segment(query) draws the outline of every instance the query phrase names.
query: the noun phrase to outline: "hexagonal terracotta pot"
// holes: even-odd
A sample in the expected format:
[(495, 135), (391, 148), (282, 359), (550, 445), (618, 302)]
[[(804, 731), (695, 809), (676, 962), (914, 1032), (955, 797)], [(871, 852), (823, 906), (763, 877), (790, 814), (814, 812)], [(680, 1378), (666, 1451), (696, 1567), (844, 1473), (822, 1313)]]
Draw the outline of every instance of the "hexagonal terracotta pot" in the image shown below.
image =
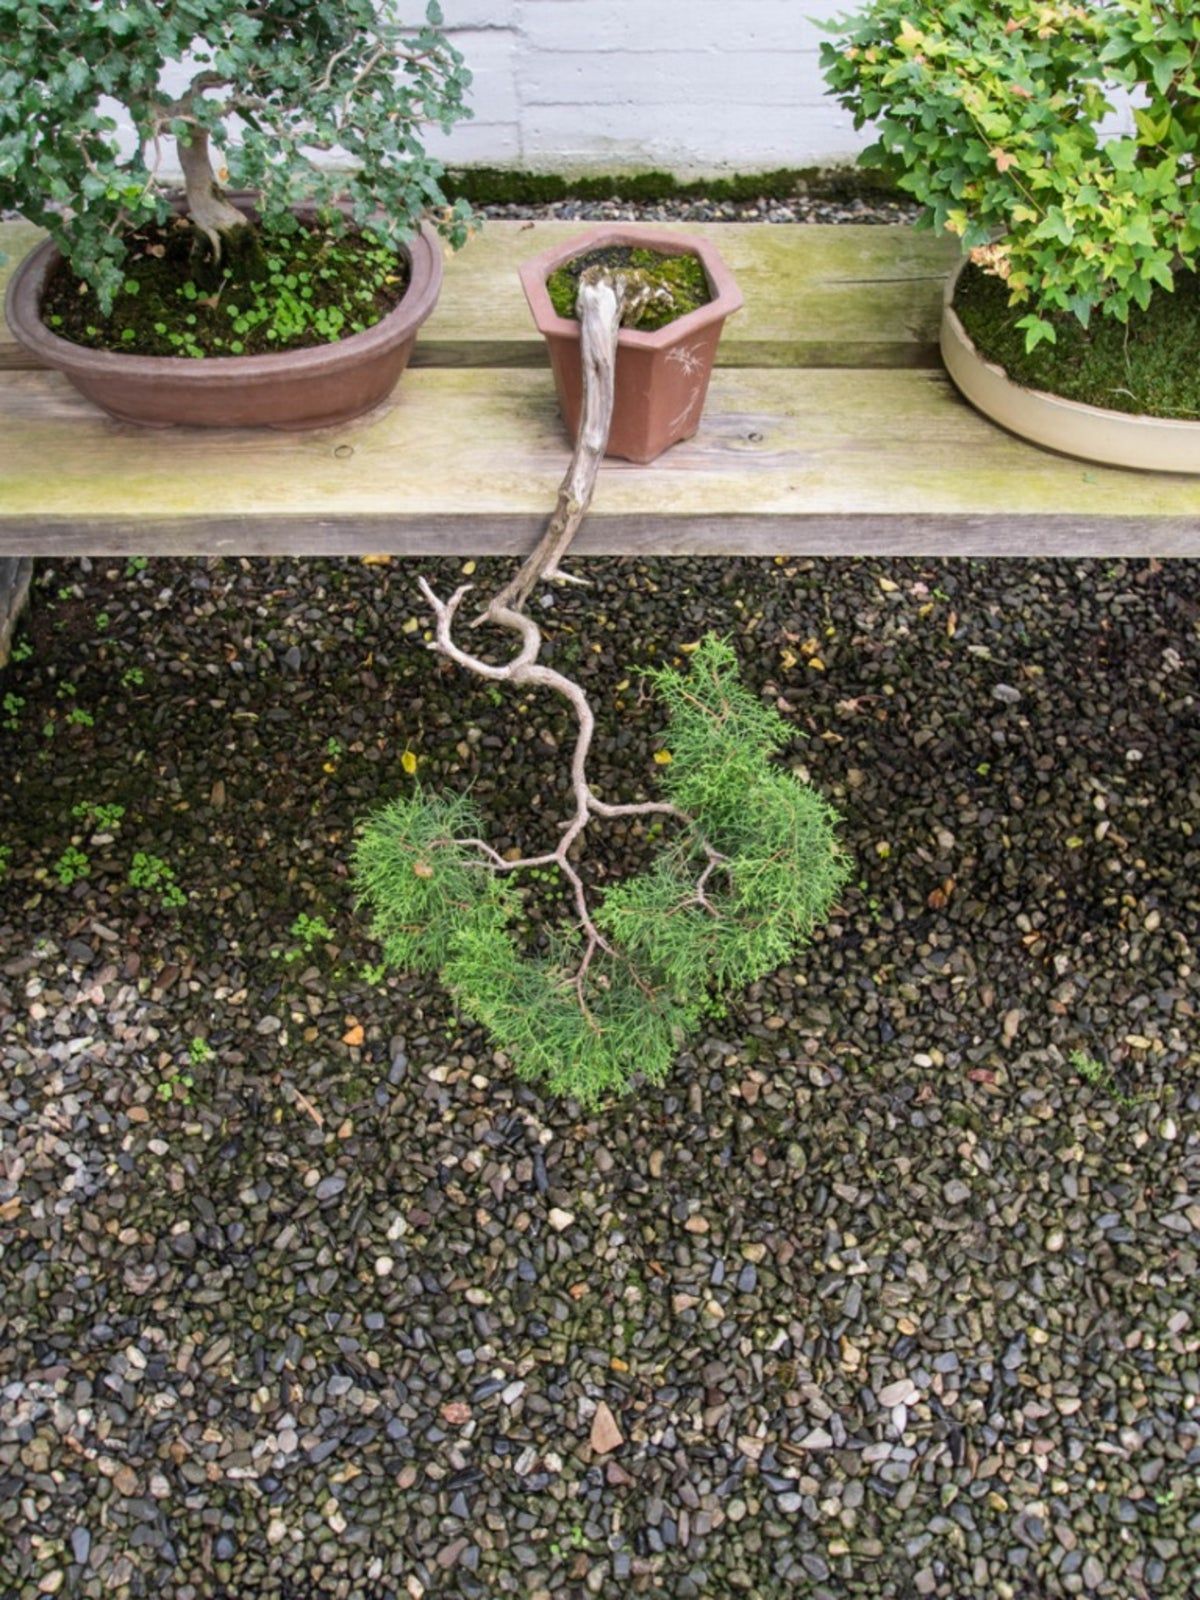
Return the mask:
[(625, 328), (619, 334), (615, 379), (615, 405), (607, 455), (647, 464), (675, 443), (691, 437), (698, 428), (724, 320), (744, 304), (741, 292), (715, 247), (700, 237), (617, 224), (597, 227), (564, 244), (540, 254), (521, 266), (519, 275), (537, 327), (546, 339), (562, 414), (573, 440), (578, 428), (582, 402), (582, 379), (579, 324), (556, 314), (545, 283), (556, 269), (591, 251), (617, 245), (651, 248), (664, 254), (695, 254), (703, 265), (713, 299), (653, 333)]

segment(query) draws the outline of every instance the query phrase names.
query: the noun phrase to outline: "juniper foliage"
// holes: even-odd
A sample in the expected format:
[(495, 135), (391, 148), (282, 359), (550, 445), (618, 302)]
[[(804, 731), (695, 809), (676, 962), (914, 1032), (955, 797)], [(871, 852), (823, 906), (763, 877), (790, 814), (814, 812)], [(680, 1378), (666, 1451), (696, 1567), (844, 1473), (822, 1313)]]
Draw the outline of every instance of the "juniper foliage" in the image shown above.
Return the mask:
[(490, 870), (478, 845), (479, 819), (466, 799), (423, 794), (392, 802), (367, 822), (355, 853), (355, 875), (388, 963), (404, 968), (439, 972), (462, 1012), (486, 1029), (520, 1074), (592, 1106), (629, 1088), (635, 1076), (661, 1082), (684, 1042), (728, 993), (759, 979), (796, 955), (832, 905), (847, 876), (846, 858), (836, 839), (837, 812), (774, 759), (794, 735), (786, 723), (738, 682), (736, 656), (727, 642), (710, 636), (698, 646), (687, 674), (661, 668), (649, 674), (667, 710), (671, 762), (662, 779), (666, 796), (691, 818), (674, 829), (651, 868), (605, 890), (594, 920), (612, 947), (588, 958), (578, 930), (556, 930), (547, 955), (532, 959), (522, 951), (514, 931), (521, 900), (507, 875)]

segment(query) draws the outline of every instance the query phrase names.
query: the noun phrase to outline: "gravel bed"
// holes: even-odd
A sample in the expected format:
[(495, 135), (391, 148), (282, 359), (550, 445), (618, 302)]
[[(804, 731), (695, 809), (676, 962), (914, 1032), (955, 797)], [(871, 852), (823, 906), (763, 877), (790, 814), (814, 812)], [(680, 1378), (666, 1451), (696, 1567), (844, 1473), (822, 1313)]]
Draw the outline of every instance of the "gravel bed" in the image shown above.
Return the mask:
[(505, 220), (527, 219), (571, 221), (698, 222), (711, 223), (736, 222), (857, 224), (893, 224), (914, 222), (923, 209), (914, 202), (880, 195), (839, 199), (802, 195), (783, 200), (769, 196), (747, 201), (727, 202), (693, 198), (658, 202), (568, 200), (534, 205), (514, 204), (478, 204), (473, 209), (483, 217)]
[[(552, 660), (580, 674), (597, 704), (596, 783), (603, 794), (651, 794), (659, 714), (634, 674), (715, 628), (735, 639), (747, 679), (796, 723), (791, 759), (844, 809), (857, 880), (802, 962), (748, 991), (666, 1083), (588, 1117), (520, 1086), (433, 982), (378, 976), (345, 877), (354, 820), (411, 782), (470, 783), (501, 847), (547, 834), (566, 794), (558, 707), (490, 696), (424, 650), (413, 564), (213, 560), (42, 564), (19, 658), (4, 674), (0, 835), (10, 859), (0, 890), (0, 1595), (338, 1600), (646, 1595), (975, 1600), (1184, 1600), (1200, 1565), (1199, 1090), (1196, 945), (1200, 923), (1200, 569), (1189, 563), (674, 561), (589, 561), (592, 588), (551, 595)], [(617, 830), (587, 858), (596, 877), (628, 868), (642, 842)], [(135, 854), (159, 856), (187, 903), (154, 888), (129, 883)], [(55, 870), (71, 848), (88, 857), (86, 874), (64, 886)], [(427, 564), (444, 588), (463, 563)]]

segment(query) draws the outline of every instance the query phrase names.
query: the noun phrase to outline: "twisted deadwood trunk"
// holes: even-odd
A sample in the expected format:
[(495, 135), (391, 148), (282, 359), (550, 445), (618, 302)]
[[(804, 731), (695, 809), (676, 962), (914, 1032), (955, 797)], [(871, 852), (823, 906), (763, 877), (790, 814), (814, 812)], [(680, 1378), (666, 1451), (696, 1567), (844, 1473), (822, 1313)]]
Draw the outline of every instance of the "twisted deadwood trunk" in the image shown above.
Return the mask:
[[(541, 581), (584, 582), (562, 571), (560, 565), (590, 506), (611, 426), (615, 389), (615, 369), (620, 328), (655, 298), (670, 298), (669, 291), (653, 286), (642, 273), (593, 267), (581, 273), (577, 303), (583, 371), (583, 409), (573, 454), (544, 534), (513, 580), (500, 590), (470, 625), (492, 624), (516, 636), (519, 651), (504, 664), (493, 664), (464, 649), (452, 637), (456, 614), (473, 585), (464, 585), (443, 602), (422, 576), (418, 586), (435, 614), (435, 636), (429, 648), (484, 680), (550, 689), (572, 707), (578, 731), (570, 765), (575, 812), (563, 825), (555, 850), (509, 861), (481, 838), (458, 841), (476, 849), (494, 870), (505, 873), (532, 868), (556, 867), (570, 885), (585, 949), (573, 981), (581, 1009), (590, 1017), (584, 996), (584, 981), (598, 949), (620, 958), (596, 926), (590, 913), (586, 885), (568, 855), (594, 817), (605, 819), (661, 815), (694, 829), (693, 819), (671, 802), (606, 803), (593, 794), (587, 778), (587, 762), (595, 726), (594, 714), (583, 689), (576, 682), (539, 662), (543, 635), (524, 609)], [(695, 889), (695, 904), (716, 915), (705, 891), (712, 874), (726, 858), (702, 839), (698, 840), (708, 860)]]

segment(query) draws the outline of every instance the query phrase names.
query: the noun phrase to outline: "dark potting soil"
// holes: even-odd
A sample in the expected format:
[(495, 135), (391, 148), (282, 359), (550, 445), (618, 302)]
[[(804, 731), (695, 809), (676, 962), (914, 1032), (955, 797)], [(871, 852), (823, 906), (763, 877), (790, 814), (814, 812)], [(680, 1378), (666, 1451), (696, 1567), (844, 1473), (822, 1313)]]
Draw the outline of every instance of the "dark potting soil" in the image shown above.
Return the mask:
[(575, 320), (579, 280), (584, 271), (593, 266), (634, 269), (645, 273), (656, 286), (666, 288), (672, 297), (670, 303), (651, 303), (629, 325), (644, 331), (655, 331), (708, 303), (712, 296), (702, 263), (695, 254), (668, 255), (648, 248), (618, 245), (586, 252), (552, 273), (547, 280), (547, 287), (554, 309), (560, 316)]
[(1008, 288), (1001, 279), (969, 264), (960, 276), (953, 304), (965, 329), (980, 353), (999, 364), (1013, 380), (1027, 387), (1113, 410), (1147, 416), (1200, 419), (1200, 274), (1176, 273), (1174, 292), (1155, 292), (1146, 311), (1132, 310), (1127, 325), (1095, 313), (1087, 330), (1072, 316), (1061, 313), (1050, 318), (1057, 335), (1055, 344), (1043, 343), (1030, 353), (1025, 351), (1025, 331), (1016, 325), (1028, 311), (1028, 305), (1010, 306)]
[(373, 326), (399, 304), (409, 284), (409, 264), (373, 237), (351, 230), (338, 235), (317, 227), (299, 226), (293, 233), (262, 235), (256, 248), (222, 271), (198, 249), (194, 229), (185, 219), (145, 228), (130, 237), (124, 286), (107, 315), (101, 311), (90, 288), (62, 261), (51, 274), (42, 300), (42, 318), (54, 333), (79, 345), (114, 352), (153, 356), (213, 357), (269, 354), (332, 343)]

